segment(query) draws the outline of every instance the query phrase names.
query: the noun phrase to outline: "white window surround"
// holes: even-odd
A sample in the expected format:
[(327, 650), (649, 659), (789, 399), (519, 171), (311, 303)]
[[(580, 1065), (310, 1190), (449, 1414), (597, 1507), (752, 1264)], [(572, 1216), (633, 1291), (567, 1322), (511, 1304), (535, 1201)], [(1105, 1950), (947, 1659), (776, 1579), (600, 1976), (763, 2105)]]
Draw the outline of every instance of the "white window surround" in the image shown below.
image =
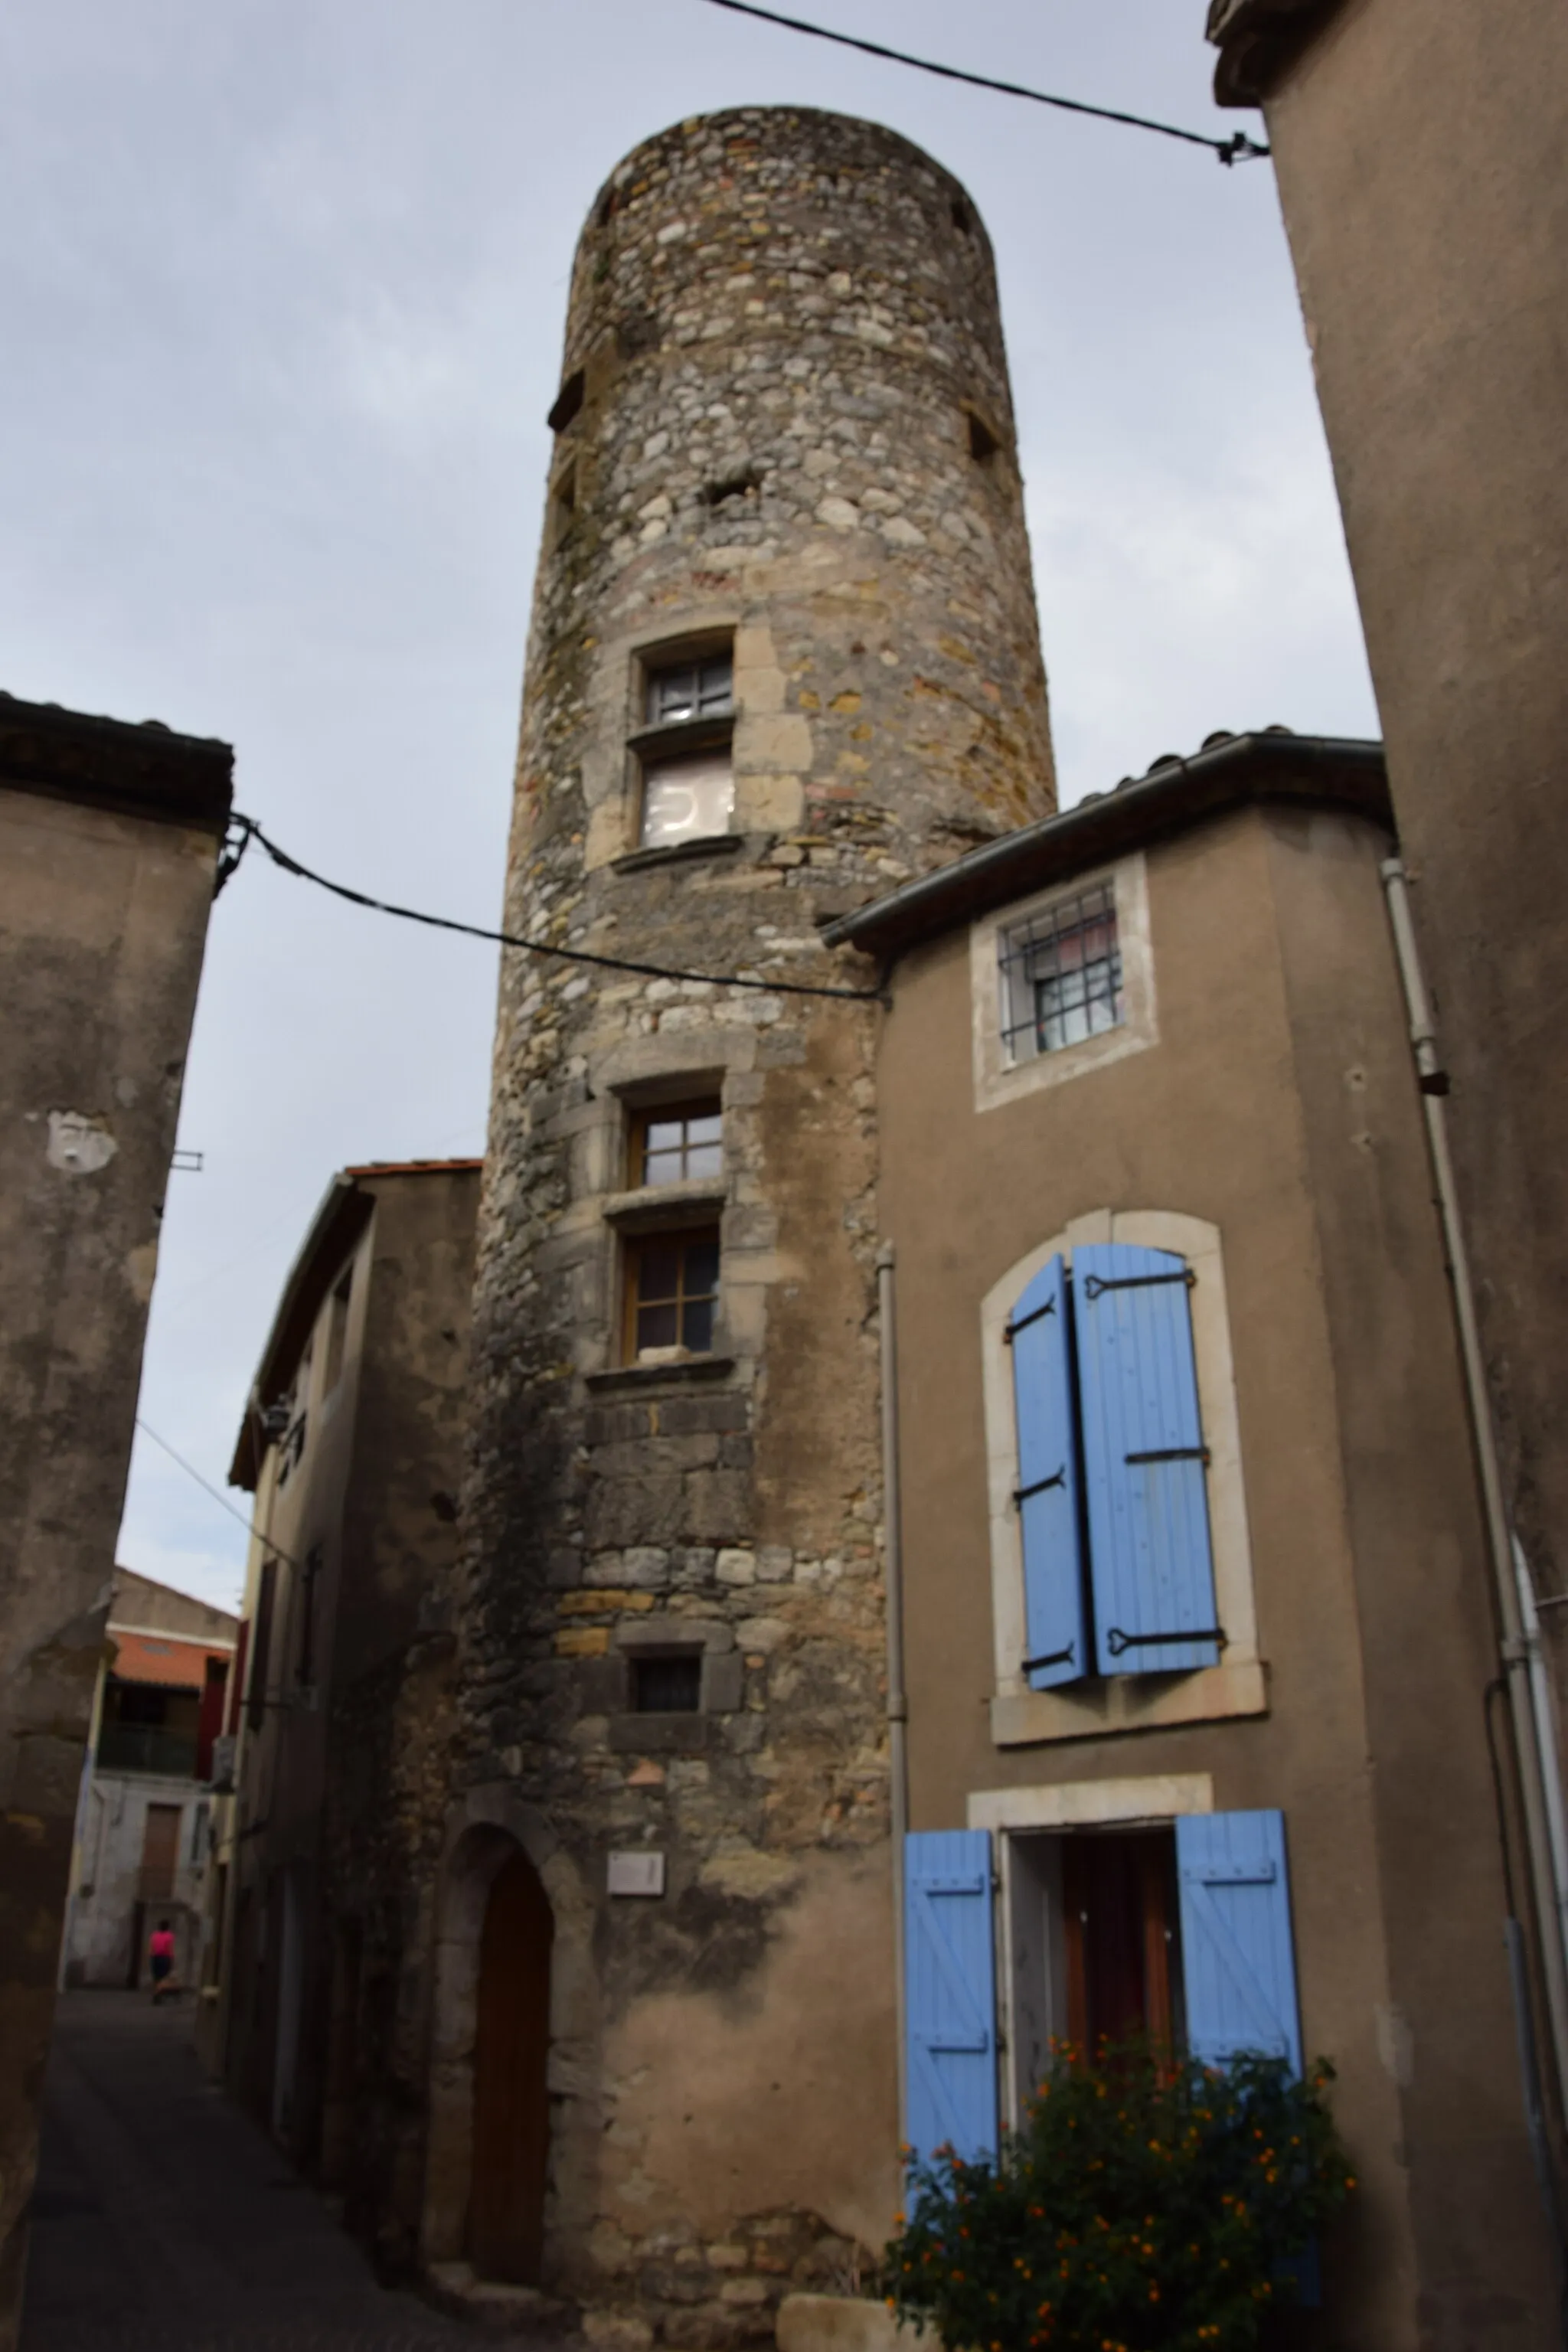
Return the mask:
[(1213, 1776), (1208, 1771), (1134, 1778), (1100, 1780), (971, 1791), (967, 1799), (966, 1827), (999, 1832), (1047, 1832), (1081, 1827), (1131, 1826), (1214, 1811)]
[[(973, 1075), (976, 1109), (983, 1112), (1087, 1074), (1159, 1043), (1145, 858), (1137, 853), (1110, 866), (1078, 874), (1026, 900), (1017, 901), (973, 924), (971, 930), (971, 982)], [(1047, 910), (1056, 902), (1108, 883), (1113, 888), (1121, 969), (1124, 1017), (1116, 1026), (1071, 1045), (1010, 1063), (1003, 1043), (1004, 1018), (999, 962), (999, 936)]]
[[(1175, 1211), (1100, 1211), (1082, 1215), (1020, 1260), (986, 1294), (981, 1312), (996, 1687), (991, 1708), (993, 1739), (998, 1747), (1026, 1745), (1268, 1712), (1267, 1671), (1258, 1654), (1254, 1593), (1223, 1263), (1217, 1227)], [(1058, 1253), (1070, 1259), (1075, 1245), (1113, 1242), (1169, 1251), (1185, 1257), (1195, 1276), (1191, 1301), (1197, 1388), (1209, 1462), (1207, 1486), (1218, 1622), (1228, 1638), (1218, 1664), (1189, 1673), (1122, 1675), (1041, 1692), (1030, 1688), (1021, 1668), (1026, 1653), (1021, 1528), (1013, 1497), (1019, 1479), (1011, 1359), (1003, 1336), (1014, 1304), (1027, 1283)]]
[[(1210, 1813), (1215, 1810), (1212, 1775), (1201, 1772), (972, 1791), (967, 1800), (967, 1827), (989, 1831), (998, 1838), (996, 1859), (999, 1895), (994, 1927), (1002, 2049), (1010, 2053), (1019, 2053), (1018, 1978), (1019, 1927), (1027, 1914), (1027, 1887), (1020, 1888), (1014, 1838), (1089, 1828), (1131, 1828), (1169, 1822), (1180, 1816)], [(1005, 2122), (1016, 2129), (1027, 2084), (1019, 2080), (1021, 2061), (1016, 2054), (1004, 2060), (1001, 2081)]]

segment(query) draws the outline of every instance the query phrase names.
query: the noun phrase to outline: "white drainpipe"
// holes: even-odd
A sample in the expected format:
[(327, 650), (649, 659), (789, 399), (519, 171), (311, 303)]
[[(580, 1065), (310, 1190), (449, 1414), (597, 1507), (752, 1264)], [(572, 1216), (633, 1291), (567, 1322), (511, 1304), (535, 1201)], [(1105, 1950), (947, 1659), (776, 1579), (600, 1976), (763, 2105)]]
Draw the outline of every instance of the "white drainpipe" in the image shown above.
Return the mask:
[(879, 1325), (886, 1624), (887, 1628), (887, 1715), (889, 1746), (889, 1789), (897, 2046), (898, 2117), (900, 2150), (908, 2140), (905, 2050), (904, 1853), (908, 1827), (907, 1718), (903, 1648), (900, 1498), (893, 1244), (889, 1241), (879, 1248), (877, 1259)]
[(1561, 1835), (1562, 1793), (1554, 1743), (1544, 1747), (1538, 1730), (1521, 1580), (1504, 1499), (1467, 1251), (1459, 1213), (1446, 1119), (1447, 1080), (1442, 1070), (1411, 917), (1405, 867), (1397, 856), (1384, 862), (1381, 869), (1422, 1095), (1434, 1183), (1452, 1287), (1467, 1400), (1480, 1481), (1488, 1547), (1500, 1630), (1500, 1652), (1510, 1707), (1533, 1901), (1561, 2112), (1568, 2116), (1568, 1958), (1565, 1954), (1564, 1880), (1558, 1875), (1551, 1820), (1554, 1805)]

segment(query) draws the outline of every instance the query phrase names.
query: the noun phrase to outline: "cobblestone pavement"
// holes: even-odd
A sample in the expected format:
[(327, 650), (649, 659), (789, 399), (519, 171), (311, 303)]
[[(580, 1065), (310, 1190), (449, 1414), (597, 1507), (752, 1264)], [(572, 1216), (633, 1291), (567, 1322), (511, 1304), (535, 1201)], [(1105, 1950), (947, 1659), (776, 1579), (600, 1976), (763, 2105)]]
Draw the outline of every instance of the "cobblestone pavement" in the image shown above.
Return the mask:
[(47, 2084), (42, 2160), (32, 2234), (20, 2352), (476, 2352), (497, 2342), (377, 2284), (362, 2253), (268, 2137), (203, 2077), (193, 2051), (189, 2008), (153, 2009), (145, 1994), (78, 1991), (60, 2000)]

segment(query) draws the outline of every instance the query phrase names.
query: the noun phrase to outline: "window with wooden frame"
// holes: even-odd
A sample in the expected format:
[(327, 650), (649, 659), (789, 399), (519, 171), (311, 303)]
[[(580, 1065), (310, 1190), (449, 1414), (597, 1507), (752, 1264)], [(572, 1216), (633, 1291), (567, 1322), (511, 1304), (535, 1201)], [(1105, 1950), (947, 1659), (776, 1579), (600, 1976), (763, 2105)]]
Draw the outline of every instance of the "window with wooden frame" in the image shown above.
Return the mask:
[(647, 1106), (634, 1111), (630, 1128), (628, 1181), (634, 1189), (706, 1180), (718, 1182), (723, 1171), (721, 1106), (718, 1097), (706, 1097), (685, 1102)]
[(720, 1238), (716, 1224), (628, 1236), (626, 1243), (625, 1358), (631, 1363), (712, 1352), (719, 1289)]
[(630, 746), (638, 762), (640, 792), (638, 845), (643, 848), (675, 847), (694, 840), (729, 833), (734, 803), (732, 738), (734, 717), (732, 644), (725, 640), (647, 657), (642, 671), (642, 723)]

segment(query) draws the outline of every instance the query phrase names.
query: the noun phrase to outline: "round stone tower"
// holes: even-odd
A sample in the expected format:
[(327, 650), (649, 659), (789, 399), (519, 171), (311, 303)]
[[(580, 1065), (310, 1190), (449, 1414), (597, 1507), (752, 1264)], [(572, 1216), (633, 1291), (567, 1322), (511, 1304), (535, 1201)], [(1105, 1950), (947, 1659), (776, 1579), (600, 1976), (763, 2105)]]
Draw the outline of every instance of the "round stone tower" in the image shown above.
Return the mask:
[(476, 1319), (475, 1432), (461, 1639), (464, 1727), (442, 1899), (426, 2252), (639, 2312), (673, 2344), (718, 2347), (770, 2333), (772, 2302), (885, 2234), (898, 2190), (875, 1274), (874, 1003), (793, 991), (871, 990), (877, 975), (820, 946), (822, 919), (1055, 806), (1046, 700), (990, 246), (963, 189), (916, 147), (876, 125), (800, 110), (743, 110), (679, 124), (628, 156), (596, 201), (576, 255), (523, 704), (505, 922), (513, 933), (711, 977), (665, 979), (509, 952), (503, 961)]

